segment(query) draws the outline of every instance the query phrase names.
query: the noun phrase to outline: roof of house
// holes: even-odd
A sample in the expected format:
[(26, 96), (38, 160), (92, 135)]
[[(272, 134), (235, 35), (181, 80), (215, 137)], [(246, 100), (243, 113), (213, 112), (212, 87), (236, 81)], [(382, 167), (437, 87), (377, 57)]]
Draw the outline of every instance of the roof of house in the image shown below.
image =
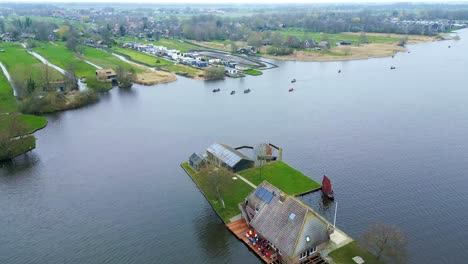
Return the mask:
[(115, 71), (112, 69), (99, 69), (95, 71), (98, 76), (107, 76), (116, 75)]
[[(286, 195), (284, 195), (284, 202), (280, 201), (281, 190), (264, 180), (248, 197), (248, 205), (257, 211), (250, 224), (259, 234), (267, 239), (271, 242), (285, 254), (289, 256), (295, 256), (306, 250), (329, 240), (328, 229), (328, 222), (322, 217), (317, 214), (310, 208), (294, 197)], [(270, 195), (262, 193), (262, 188), (274, 196), (269, 200)], [(309, 237), (308, 242), (306, 237)]]
[(231, 167), (234, 167), (237, 163), (243, 159), (247, 160), (251, 160), (249, 157), (231, 147), (224, 144), (215, 143), (208, 147), (207, 151), (215, 156)]
[(203, 160), (204, 159), (201, 155), (197, 153), (193, 153), (189, 158), (189, 160), (193, 162), (194, 165), (196, 165), (200, 164)]

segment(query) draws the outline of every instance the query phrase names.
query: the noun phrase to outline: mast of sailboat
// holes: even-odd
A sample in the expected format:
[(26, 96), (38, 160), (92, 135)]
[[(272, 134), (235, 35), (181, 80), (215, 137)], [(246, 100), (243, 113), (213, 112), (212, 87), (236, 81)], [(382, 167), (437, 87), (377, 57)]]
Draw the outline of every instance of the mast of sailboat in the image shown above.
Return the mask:
[(336, 226), (336, 222), (337, 210), (337, 202), (335, 202), (335, 210), (334, 219), (333, 226), (335, 227)]

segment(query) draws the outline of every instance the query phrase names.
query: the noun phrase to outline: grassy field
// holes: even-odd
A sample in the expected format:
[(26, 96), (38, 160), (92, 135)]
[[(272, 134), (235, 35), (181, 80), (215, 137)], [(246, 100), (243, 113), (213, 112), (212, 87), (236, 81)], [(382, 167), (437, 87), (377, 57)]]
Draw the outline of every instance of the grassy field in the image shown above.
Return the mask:
[(0, 70), (0, 113), (8, 113), (17, 111), (17, 103), (15, 98), (13, 95), (13, 91), (7, 79), (4, 74)]
[(31, 49), (44, 57), (52, 63), (65, 70), (71, 63), (76, 69), (76, 73), (78, 77), (89, 75), (90, 71), (94, 73), (95, 69), (94, 67), (76, 58), (74, 53), (70, 50), (65, 47), (65, 43), (61, 42), (57, 42), (53, 45), (47, 42), (41, 42), (37, 41), (33, 43), (37, 46)]
[[(314, 39), (316, 43), (325, 38), (327, 38), (329, 43), (333, 46), (336, 43), (341, 41), (346, 40), (350, 41), (353, 45), (357, 45), (360, 38), (360, 34), (342, 33), (333, 34), (316, 32), (308, 32), (301, 29), (295, 28), (288, 28), (284, 30), (274, 31), (281, 33), (285, 37), (289, 36), (293, 36), (297, 37), (302, 40), (309, 39)], [(401, 39), (394, 36), (388, 35), (389, 36), (382, 35), (378, 36), (366, 34), (366, 36), (368, 43), (397, 43)]]
[(88, 64), (76, 57), (74, 53), (70, 50), (65, 47), (65, 43), (61, 42), (58, 42), (53, 45), (47, 42), (34, 42), (38, 46), (32, 49), (39, 54), (44, 57), (52, 63), (64, 69), (66, 69), (69, 64), (73, 64), (75, 68), (75, 72), (78, 77), (85, 77), (87, 81), (87, 85), (88, 87), (97, 91), (106, 91), (112, 88), (112, 85), (109, 83), (98, 82), (95, 76), (95, 72), (96, 68)]
[(112, 50), (117, 52), (128, 56), (133, 60), (137, 62), (140, 62), (152, 67), (168, 65), (173, 65), (174, 63), (164, 59), (160, 58), (134, 50), (113, 46)]
[(216, 197), (216, 193), (214, 188), (210, 187), (210, 184), (206, 176), (195, 172), (188, 164), (189, 163), (185, 162), (181, 164), (187, 171), (196, 184), (204, 194), (209, 202), (212, 206), (215, 211), (219, 214), (225, 223), (229, 223), (231, 218), (241, 213), (239, 209), (238, 210), (238, 205), (247, 197), (249, 193), (253, 191), (253, 188), (241, 180), (237, 180), (227, 179), (226, 183), (223, 187), (224, 191), (222, 192), (222, 196), (225, 203), (225, 208), (222, 208), (222, 205)]
[(263, 73), (261, 71), (253, 69), (249, 69), (249, 70), (242, 71), (246, 74), (252, 75), (255, 76), (262, 75)]
[(119, 65), (127, 69), (132, 69), (137, 73), (141, 73), (144, 71), (140, 68), (134, 66), (123, 61), (109, 53), (105, 51), (89, 47), (84, 47), (84, 53), (80, 56), (84, 59), (104, 68), (111, 68), (115, 69)]
[[(17, 113), (18, 107), (16, 99), (13, 95), (13, 92), (9, 82), (2, 72), (0, 70), (0, 135), (7, 137), (0, 140), (4, 140), (13, 137), (30, 134), (31, 133), (46, 126), (47, 120), (41, 116), (25, 115)], [(17, 156), (30, 150), (35, 148), (35, 140), (34, 136), (29, 136), (11, 141), (9, 145), (9, 150), (3, 149), (0, 150), (0, 160)], [(18, 125), (24, 129), (21, 131), (17, 131), (13, 135), (10, 129), (12, 122), (17, 116)]]
[[(44, 64), (34, 57), (26, 52), (23, 48), (19, 43), (9, 42), (0, 43), (0, 49), (6, 50), (0, 54), (0, 60), (5, 66), (13, 79), (15, 74), (26, 76), (31, 76), (36, 83), (41, 83), (41, 76), (42, 68)], [(51, 80), (62, 80), (63, 77), (61, 73), (50, 67)]]
[(6, 159), (12, 158), (18, 156), (31, 150), (35, 148), (36, 146), (35, 136), (27, 136), (22, 138), (12, 140), (11, 144), (10, 145), (10, 150), (6, 151), (4, 150), (0, 150), (0, 161)]
[(342, 247), (331, 252), (328, 256), (332, 257), (335, 263), (344, 264), (356, 264), (352, 259), (353, 257), (358, 256), (362, 257), (366, 263), (377, 264), (383, 264), (383, 262), (377, 260), (375, 256), (370, 253), (361, 246), (355, 241), (354, 241)]
[(176, 64), (172, 65), (168, 65), (161, 67), (162, 69), (170, 71), (175, 73), (184, 74), (188, 74), (195, 77), (202, 75), (204, 75), (205, 71), (200, 69), (195, 68), (185, 65), (179, 64)]
[(179, 74), (188, 75), (194, 77), (199, 77), (204, 75), (204, 70), (199, 69), (185, 65), (180, 64), (176, 64), (173, 62), (141, 52), (129, 49), (118, 47), (112, 47), (112, 50), (124, 55), (128, 56), (132, 61), (139, 62), (151, 67), (157, 67), (160, 69), (172, 72)]
[(258, 185), (264, 180), (266, 180), (286, 193), (290, 195), (296, 195), (313, 190), (320, 188), (321, 186), (319, 183), (313, 180), (294, 168), (290, 166), (284, 162), (280, 161), (276, 161), (267, 164), (263, 166), (262, 175), (261, 179), (259, 173), (259, 168), (254, 168), (243, 171), (239, 173), (239, 174), (247, 179), (253, 183), (253, 184)]

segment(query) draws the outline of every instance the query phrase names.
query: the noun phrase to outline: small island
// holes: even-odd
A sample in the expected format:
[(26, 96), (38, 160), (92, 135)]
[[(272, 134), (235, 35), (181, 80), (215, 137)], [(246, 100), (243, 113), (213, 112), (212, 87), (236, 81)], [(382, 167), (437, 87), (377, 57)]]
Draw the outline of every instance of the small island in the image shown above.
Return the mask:
[[(345, 263), (350, 260), (349, 256), (357, 256), (366, 261), (376, 261), (375, 257), (358, 244), (354, 240), (300, 200), (297, 196), (320, 190), (320, 184), (289, 165), (282, 160), (283, 149), (268, 143), (261, 144), (255, 147), (245, 146), (234, 148), (225, 144), (215, 143), (209, 147), (204, 154), (194, 153), (190, 156), (188, 162), (184, 162), (180, 165), (191, 178), (229, 230), (265, 263)], [(251, 158), (242, 151), (244, 148), (255, 153)], [(332, 252), (328, 256), (320, 252)]]

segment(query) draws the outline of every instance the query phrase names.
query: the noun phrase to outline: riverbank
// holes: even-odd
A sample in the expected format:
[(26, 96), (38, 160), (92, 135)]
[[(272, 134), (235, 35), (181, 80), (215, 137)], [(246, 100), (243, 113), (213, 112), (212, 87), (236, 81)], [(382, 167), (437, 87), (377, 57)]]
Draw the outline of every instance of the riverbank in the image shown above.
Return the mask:
[[(340, 61), (360, 60), (374, 58), (379, 58), (392, 56), (399, 52), (406, 52), (408, 48), (398, 45), (398, 41), (394, 41), (392, 42), (370, 43), (357, 46), (355, 45), (349, 45), (333, 46), (327, 50), (295, 50), (292, 55), (278, 56), (265, 54), (268, 46), (261, 48), (261, 56), (265, 58), (292, 61), (315, 61), (319, 62)], [(399, 39), (408, 37), (406, 44), (414, 44), (437, 41), (440, 38), (427, 36), (411, 35), (405, 36), (401, 35), (391, 34), (367, 33), (366, 37), (387, 37), (390, 39)], [(351, 36), (359, 36), (360, 33), (345, 33)]]
[(128, 62), (132, 62), (138, 64), (141, 66), (145, 66), (155, 71), (157, 70), (179, 75), (186, 77), (192, 78), (198, 80), (205, 80), (205, 71), (201, 69), (194, 68), (189, 66), (175, 63), (171, 61), (166, 60), (162, 58), (150, 55), (145, 53), (130, 49), (114, 46), (109, 51), (125, 58)]
[(13, 94), (13, 89), (9, 81), (1, 71), (0, 73), (0, 161), (11, 159), (27, 152), (35, 148), (36, 144), (35, 138), (32, 134), (36, 131), (42, 129), (47, 125), (47, 121), (44, 117), (22, 114), (18, 112), (18, 104)]
[(176, 75), (172, 73), (163, 71), (158, 71), (154, 69), (126, 58), (122, 55), (112, 53), (112, 55), (120, 60), (132, 65), (137, 68), (141, 70), (139, 73), (137, 73), (133, 82), (144, 85), (152, 85), (172, 82), (177, 80)]

